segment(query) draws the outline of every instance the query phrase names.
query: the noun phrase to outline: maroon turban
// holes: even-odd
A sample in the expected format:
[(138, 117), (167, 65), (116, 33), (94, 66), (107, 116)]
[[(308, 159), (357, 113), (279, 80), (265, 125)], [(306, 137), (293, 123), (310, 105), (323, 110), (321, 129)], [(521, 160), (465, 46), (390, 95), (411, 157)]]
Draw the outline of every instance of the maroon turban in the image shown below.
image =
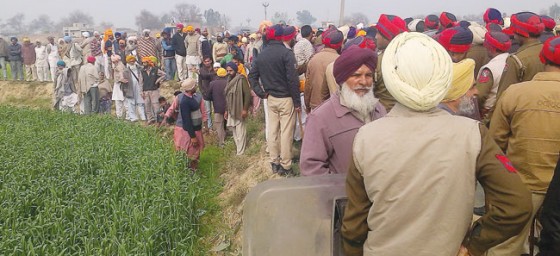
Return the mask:
[(344, 36), (342, 32), (335, 28), (333, 29), (329, 29), (322, 34), (322, 42), (326, 47), (338, 50), (342, 45), (344, 40)]
[(334, 63), (333, 72), (337, 84), (341, 85), (363, 65), (366, 65), (373, 73), (377, 66), (377, 53), (371, 49), (365, 48), (361, 48), (358, 46), (354, 45), (342, 52), (342, 54), (338, 57)]
[(96, 59), (94, 56), (88, 56), (87, 58), (87, 62), (93, 64), (95, 63)]

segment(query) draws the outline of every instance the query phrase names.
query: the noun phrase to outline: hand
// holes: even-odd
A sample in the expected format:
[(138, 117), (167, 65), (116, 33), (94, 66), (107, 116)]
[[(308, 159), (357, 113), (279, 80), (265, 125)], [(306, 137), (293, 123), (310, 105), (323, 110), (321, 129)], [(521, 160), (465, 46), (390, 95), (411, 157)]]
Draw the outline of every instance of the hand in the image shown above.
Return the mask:
[(193, 146), (194, 147), (198, 147), (198, 140), (195, 136), (194, 138), (191, 138), (191, 143)]
[(294, 109), (296, 113), (301, 114), (301, 107), (297, 107)]
[(246, 110), (242, 110), (241, 114), (241, 118), (244, 119), (248, 116), (248, 112)]
[(471, 254), (469, 253), (467, 248), (462, 245), (457, 255), (458, 256), (470, 256)]

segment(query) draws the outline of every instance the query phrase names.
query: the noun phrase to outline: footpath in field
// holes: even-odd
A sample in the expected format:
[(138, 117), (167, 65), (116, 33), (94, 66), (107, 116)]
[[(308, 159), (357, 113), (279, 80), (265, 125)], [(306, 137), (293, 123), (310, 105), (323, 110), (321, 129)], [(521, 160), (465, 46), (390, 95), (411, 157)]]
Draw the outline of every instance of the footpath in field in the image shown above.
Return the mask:
[[(206, 136), (208, 146), (201, 156), (201, 178), (205, 187), (201, 189), (201, 197), (214, 197), (206, 202), (206, 208), (201, 207), (195, 216), (201, 216), (198, 243), (194, 248), (193, 255), (241, 255), (242, 235), (242, 210), (244, 197), (250, 189), (260, 182), (267, 180), (281, 178), (270, 173), (264, 141), (263, 117), (260, 115), (249, 120), (248, 127), (248, 148), (244, 156), (235, 156), (235, 144), (230, 138), (223, 149), (212, 146), (214, 138), (212, 132)], [(52, 95), (52, 83), (18, 83), (0, 82), (0, 105), (10, 105), (20, 107), (28, 107), (42, 109), (49, 109)], [(160, 129), (125, 123), (108, 117), (105, 121), (124, 126), (137, 132), (145, 131), (150, 135), (145, 135), (154, 141), (161, 137), (162, 143), (171, 143), (172, 127), (164, 127)], [(178, 84), (168, 84), (162, 87), (162, 95), (171, 100), (174, 91), (178, 89)], [(76, 125), (83, 126), (89, 118), (72, 115), (67, 115)], [(168, 146), (166, 154), (172, 154)], [(18, 110), (10, 109), (12, 113)]]

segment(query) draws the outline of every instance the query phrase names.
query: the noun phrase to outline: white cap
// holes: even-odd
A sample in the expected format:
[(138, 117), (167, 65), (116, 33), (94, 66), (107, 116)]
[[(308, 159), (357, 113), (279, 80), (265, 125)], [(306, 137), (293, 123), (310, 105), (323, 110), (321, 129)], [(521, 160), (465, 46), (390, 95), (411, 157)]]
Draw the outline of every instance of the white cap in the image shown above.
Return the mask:
[(220, 68), (221, 66), (221, 64), (217, 62), (216, 61), (213, 65), (214, 68)]

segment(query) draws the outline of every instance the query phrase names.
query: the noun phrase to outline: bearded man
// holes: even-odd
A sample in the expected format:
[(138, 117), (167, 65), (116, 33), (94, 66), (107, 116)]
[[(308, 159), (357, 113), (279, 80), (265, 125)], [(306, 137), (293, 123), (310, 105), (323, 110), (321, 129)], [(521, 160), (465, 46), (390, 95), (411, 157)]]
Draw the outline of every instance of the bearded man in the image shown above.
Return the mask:
[(475, 61), (471, 59), (466, 59), (453, 64), (453, 77), (452, 84), (446, 96), (438, 106), (438, 108), (445, 110), (451, 114), (466, 117), (470, 117), (478, 111), (477, 105), (475, 104), (474, 97), (478, 94), (478, 90), (474, 85), (474, 79)]
[(373, 93), (374, 74), (377, 64), (377, 54), (371, 49), (352, 46), (341, 54), (334, 63), (334, 75), (340, 90), (334, 94), (326, 101), (318, 107), (308, 116), (300, 159), (300, 166), (301, 174), (305, 176), (329, 174), (334, 173), (346, 173), (351, 159), (349, 152), (351, 151), (354, 138), (360, 127), (385, 115), (386, 110)]

